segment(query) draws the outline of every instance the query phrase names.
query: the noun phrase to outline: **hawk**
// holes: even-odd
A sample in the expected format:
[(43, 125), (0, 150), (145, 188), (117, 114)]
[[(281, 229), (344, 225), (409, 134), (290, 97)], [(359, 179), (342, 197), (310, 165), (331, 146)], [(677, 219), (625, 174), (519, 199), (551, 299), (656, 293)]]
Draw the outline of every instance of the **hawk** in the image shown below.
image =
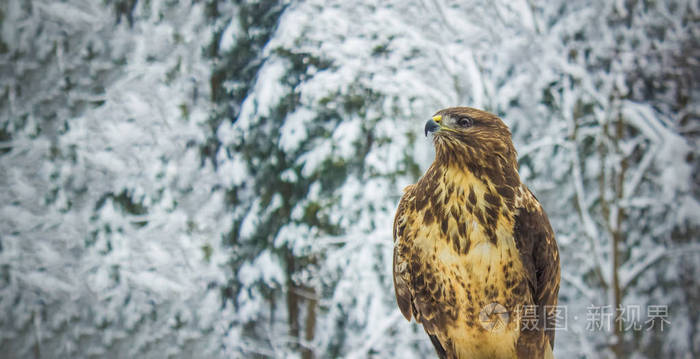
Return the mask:
[(418, 182), (405, 188), (394, 221), (393, 279), (398, 307), (408, 321), (413, 317), (422, 324), (440, 358), (552, 358), (560, 276), (559, 253), (552, 229), (543, 208), (530, 190), (521, 182), (517, 168), (517, 156), (508, 127), (495, 115), (470, 107), (454, 107), (438, 111), (425, 125), (425, 134), (432, 133), (436, 159)]

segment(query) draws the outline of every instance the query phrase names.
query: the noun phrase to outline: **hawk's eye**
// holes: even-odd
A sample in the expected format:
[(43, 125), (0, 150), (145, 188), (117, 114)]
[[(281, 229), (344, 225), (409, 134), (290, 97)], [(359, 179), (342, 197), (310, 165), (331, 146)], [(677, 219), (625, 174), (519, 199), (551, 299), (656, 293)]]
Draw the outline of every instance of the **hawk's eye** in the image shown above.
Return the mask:
[(472, 126), (472, 119), (468, 117), (461, 117), (457, 120), (457, 124), (461, 127), (465, 127), (464, 128)]

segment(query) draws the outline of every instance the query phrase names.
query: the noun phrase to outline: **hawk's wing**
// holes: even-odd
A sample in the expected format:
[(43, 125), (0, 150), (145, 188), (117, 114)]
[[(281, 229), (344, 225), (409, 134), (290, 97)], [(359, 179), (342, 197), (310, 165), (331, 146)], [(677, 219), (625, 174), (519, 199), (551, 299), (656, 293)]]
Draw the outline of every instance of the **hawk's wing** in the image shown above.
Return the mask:
[(394, 220), (393, 231), (394, 246), (393, 261), (393, 278), (397, 302), (400, 310), (404, 317), (410, 321), (412, 316), (412, 297), (409, 285), (410, 281), (409, 264), (406, 258), (406, 253), (409, 249), (406, 242), (404, 231), (408, 221), (409, 214), (407, 210), (407, 204), (413, 195), (412, 190), (416, 185), (409, 185), (404, 190), (404, 194), (400, 201)]
[(426, 332), (435, 348), (440, 359), (447, 358), (446, 350), (442, 345), (437, 337), (428, 329), (433, 327), (431, 320), (424, 318), (418, 313), (413, 300), (411, 285), (412, 280), (410, 271), (411, 267), (409, 262), (412, 238), (406, 238), (410, 236), (405, 230), (411, 218), (410, 203), (415, 199), (413, 191), (415, 185), (409, 185), (404, 190), (404, 194), (400, 200), (394, 221), (393, 230), (394, 247), (393, 260), (393, 278), (396, 298), (400, 310), (404, 317), (410, 321), (412, 317), (416, 317), (416, 320), (422, 323)]
[(520, 253), (521, 259), (532, 293), (534, 303), (539, 314), (545, 308), (548, 312), (540, 315), (546, 322), (543, 328), (547, 328), (545, 335), (550, 343), (552, 350), (554, 345), (554, 329), (556, 325), (554, 314), (556, 309), (560, 280), (560, 268), (558, 248), (555, 240), (553, 231), (546, 215), (536, 198), (528, 189), (530, 196), (529, 202), (519, 209), (515, 218), (514, 237)]

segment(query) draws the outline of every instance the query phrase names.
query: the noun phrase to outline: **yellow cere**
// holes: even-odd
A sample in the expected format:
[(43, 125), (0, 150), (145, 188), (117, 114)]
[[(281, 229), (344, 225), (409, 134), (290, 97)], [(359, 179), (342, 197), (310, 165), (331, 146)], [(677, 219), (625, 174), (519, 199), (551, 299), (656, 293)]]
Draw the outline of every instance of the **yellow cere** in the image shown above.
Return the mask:
[(432, 117), (432, 120), (437, 123), (440, 127), (440, 130), (443, 131), (450, 131), (457, 132), (456, 130), (449, 127), (441, 122), (442, 121), (442, 117), (441, 115), (437, 115)]

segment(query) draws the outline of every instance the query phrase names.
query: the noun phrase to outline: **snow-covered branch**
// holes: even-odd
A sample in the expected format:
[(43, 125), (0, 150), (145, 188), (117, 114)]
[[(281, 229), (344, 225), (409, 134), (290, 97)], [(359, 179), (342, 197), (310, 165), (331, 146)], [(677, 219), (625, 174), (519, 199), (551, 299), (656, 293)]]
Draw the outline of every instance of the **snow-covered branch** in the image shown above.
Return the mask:
[(571, 285), (589, 300), (592, 302), (598, 298), (597, 293), (584, 283), (582, 279), (578, 275), (571, 273), (567, 270), (563, 269), (561, 273), (561, 279), (565, 282)]
[(576, 142), (569, 142), (568, 145), (572, 162), (573, 183), (576, 194), (576, 198), (580, 213), (580, 217), (583, 223), (583, 228), (590, 243), (593, 251), (593, 257), (592, 259), (595, 264), (595, 269), (599, 274), (599, 278), (605, 287), (607, 286), (609, 277), (606, 267), (602, 266), (601, 260), (604, 258), (599, 242), (600, 237), (596, 226), (589, 212), (585, 199), (588, 198), (585, 193), (581, 171), (581, 165), (578, 153)]
[(352, 359), (359, 358), (366, 358), (373, 346), (377, 345), (380, 340), (386, 335), (386, 331), (396, 326), (401, 321), (404, 319), (399, 311), (393, 311), (392, 315), (385, 319), (382, 325), (373, 329), (368, 337), (360, 341), (364, 343), (361, 347), (349, 353), (347, 357)]
[(661, 260), (670, 256), (691, 255), (696, 255), (700, 254), (700, 245), (696, 244), (691, 244), (676, 248), (664, 248), (660, 247), (650, 252), (645, 253), (644, 258), (639, 258), (631, 259), (626, 262), (626, 265), (620, 268), (620, 285), (623, 291), (628, 288), (630, 284), (656, 263)]

